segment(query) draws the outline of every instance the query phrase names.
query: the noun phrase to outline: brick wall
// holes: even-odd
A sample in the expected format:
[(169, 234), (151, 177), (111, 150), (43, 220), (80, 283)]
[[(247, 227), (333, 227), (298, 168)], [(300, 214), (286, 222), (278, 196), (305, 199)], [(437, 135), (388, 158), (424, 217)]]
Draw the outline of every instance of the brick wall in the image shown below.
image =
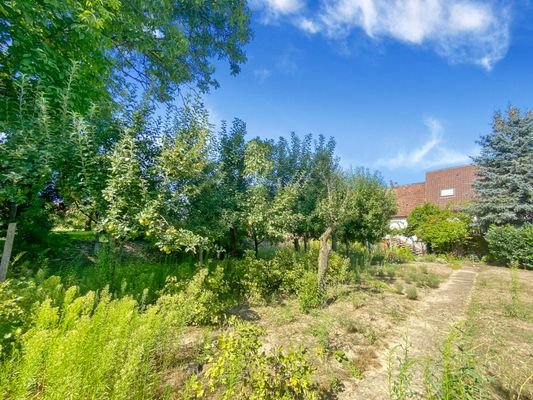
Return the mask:
[[(397, 201), (398, 211), (395, 217), (405, 217), (417, 206), (422, 204), (427, 201), (438, 205), (444, 207), (450, 203), (454, 203), (460, 206), (471, 199), (473, 195), (472, 183), (476, 177), (476, 168), (472, 165), (462, 166), (427, 172), (425, 182), (399, 186), (392, 188), (396, 195)], [(449, 194), (453, 189), (453, 194), (449, 195), (441, 196), (441, 194)], [(442, 189), (449, 193), (441, 193)]]
[(396, 216), (401, 216), (405, 217), (418, 205), (425, 203), (425, 193), (426, 191), (424, 182), (394, 187), (393, 190), (396, 196), (398, 209)]
[[(470, 200), (473, 194), (472, 183), (474, 181), (476, 169), (473, 165), (454, 167), (441, 170), (426, 172), (425, 197), (427, 201), (443, 207), (450, 203), (464, 203)], [(453, 195), (440, 196), (442, 194), (448, 194), (453, 189)], [(448, 191), (448, 193), (441, 193), (441, 190)]]

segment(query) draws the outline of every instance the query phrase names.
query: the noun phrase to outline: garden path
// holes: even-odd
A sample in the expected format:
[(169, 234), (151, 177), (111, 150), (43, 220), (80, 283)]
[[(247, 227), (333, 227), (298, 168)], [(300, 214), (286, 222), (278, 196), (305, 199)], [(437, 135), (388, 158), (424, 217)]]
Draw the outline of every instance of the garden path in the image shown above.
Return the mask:
[[(437, 289), (419, 301), (419, 305), (412, 315), (404, 321), (398, 324), (394, 330), (387, 335), (387, 345), (378, 352), (379, 367), (367, 372), (364, 378), (355, 387), (349, 387), (338, 397), (342, 399), (381, 400), (389, 399), (388, 381), (389, 359), (393, 351), (393, 360), (400, 356), (401, 346), (405, 344), (407, 339), (410, 359), (423, 360), (429, 357), (434, 358), (438, 357), (440, 347), (455, 323), (465, 316), (478, 271), (475, 267), (466, 266), (453, 272), (449, 279)], [(420, 362), (419, 368), (415, 369), (414, 383), (421, 381), (422, 367)], [(414, 384), (415, 398), (423, 399), (422, 388)], [(392, 368), (397, 374), (397, 365)]]

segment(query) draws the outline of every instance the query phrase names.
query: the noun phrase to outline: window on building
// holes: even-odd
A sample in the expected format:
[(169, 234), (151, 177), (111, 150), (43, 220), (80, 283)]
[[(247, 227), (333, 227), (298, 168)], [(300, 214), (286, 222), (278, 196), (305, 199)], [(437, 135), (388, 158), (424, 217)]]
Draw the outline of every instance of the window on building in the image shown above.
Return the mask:
[(440, 194), (441, 198), (442, 197), (454, 196), (454, 188), (449, 188), (447, 189), (441, 189)]

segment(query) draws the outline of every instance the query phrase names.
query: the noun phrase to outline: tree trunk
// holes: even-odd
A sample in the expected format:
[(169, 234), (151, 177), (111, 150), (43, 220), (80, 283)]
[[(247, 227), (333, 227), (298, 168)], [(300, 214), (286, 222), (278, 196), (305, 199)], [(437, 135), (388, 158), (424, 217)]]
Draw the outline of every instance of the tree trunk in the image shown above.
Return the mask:
[(297, 252), (299, 252), (300, 248), (299, 239), (300, 238), (296, 237), (293, 239), (294, 249)]
[(308, 240), (307, 236), (304, 235), (303, 239), (304, 241), (304, 251), (307, 252), (309, 248)]
[(100, 237), (101, 234), (98, 230), (95, 235), (95, 238), (93, 250), (94, 255), (96, 255), (100, 249), (101, 248)]
[(17, 213), (18, 207), (16, 203), (12, 202), (10, 203), (9, 216), (9, 222), (16, 222)]
[(333, 227), (329, 226), (324, 233), (320, 236), (319, 241), (320, 244), (318, 262), (318, 285), (320, 289), (324, 289), (325, 285), (326, 278), (328, 266), (329, 256), (329, 252), (328, 241), (333, 231)]
[(204, 257), (204, 251), (202, 247), (200, 247), (199, 250), (199, 264), (202, 265), (203, 265)]
[(257, 259), (258, 256), (258, 249), (260, 242), (258, 240), (256, 235), (254, 235), (254, 241), (255, 255)]
[(2, 256), (0, 264), (0, 282), (5, 281), (11, 254), (13, 246), (16, 228), (16, 223), (14, 222), (9, 223), (5, 242)]
[(235, 227), (231, 227), (230, 230), (230, 254), (233, 256), (237, 256), (237, 231)]
[(18, 207), (16, 203), (11, 202), (9, 212), (9, 222), (5, 241), (2, 256), (0, 263), (0, 282), (5, 281), (13, 246), (16, 230), (16, 220)]
[(84, 229), (84, 231), (91, 231), (92, 229), (92, 219), (89, 217), (88, 216), (85, 220)]
[(346, 238), (344, 238), (345, 249), (346, 253), (346, 257), (350, 257), (350, 241)]

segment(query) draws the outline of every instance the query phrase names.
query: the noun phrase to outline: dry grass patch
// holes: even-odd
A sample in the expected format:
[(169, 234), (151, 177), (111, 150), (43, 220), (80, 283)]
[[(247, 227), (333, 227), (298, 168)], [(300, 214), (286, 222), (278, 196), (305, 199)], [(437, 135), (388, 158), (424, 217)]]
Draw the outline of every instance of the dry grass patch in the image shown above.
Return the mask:
[[(259, 316), (255, 323), (266, 330), (266, 336), (262, 338), (263, 346), (266, 350), (279, 348), (286, 349), (300, 345), (309, 350), (309, 358), (315, 370), (314, 377), (321, 386), (331, 392), (356, 386), (369, 370), (378, 367), (377, 353), (387, 346), (387, 342), (396, 325), (409, 317), (417, 307), (417, 302), (410, 301), (402, 292), (395, 289), (395, 283), (405, 284), (402, 277), (413, 270), (419, 280), (430, 274), (436, 275), (441, 283), (451, 274), (450, 268), (439, 264), (416, 263), (408, 265), (395, 265), (376, 268), (372, 273), (362, 276), (361, 282), (356, 285), (344, 285), (330, 289), (329, 296), (335, 300), (324, 307), (305, 314), (300, 311), (297, 300), (291, 299), (273, 305), (252, 307), (252, 311)], [(423, 285), (418, 288), (418, 297), (424, 297), (435, 288)]]
[(468, 319), (465, 326), (471, 345), (475, 350), (479, 363), (483, 365), (486, 375), (490, 377), (490, 384), (494, 397), (500, 399), (533, 399), (533, 380), (531, 376), (533, 372), (533, 271), (516, 270), (515, 280), (512, 279), (512, 272), (509, 268), (483, 267), (478, 277), (472, 298)]

